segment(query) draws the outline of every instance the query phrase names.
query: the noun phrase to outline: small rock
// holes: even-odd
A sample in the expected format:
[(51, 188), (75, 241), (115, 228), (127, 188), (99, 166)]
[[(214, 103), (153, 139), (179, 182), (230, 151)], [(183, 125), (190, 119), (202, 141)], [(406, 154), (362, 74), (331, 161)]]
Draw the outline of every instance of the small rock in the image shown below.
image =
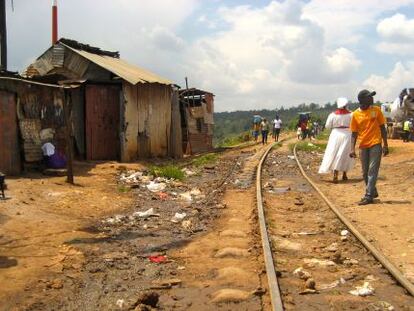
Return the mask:
[(299, 267), (293, 271), (293, 275), (301, 279), (306, 280), (312, 277), (311, 273), (305, 270), (301, 267)]
[(246, 291), (239, 290), (233, 289), (221, 289), (213, 294), (213, 297), (212, 302), (215, 303), (228, 303), (233, 302), (235, 303), (247, 300), (251, 295), (251, 293)]
[(394, 311), (395, 309), (390, 303), (383, 301), (378, 301), (380, 302), (370, 303), (368, 306), (368, 311)]
[(316, 283), (314, 279), (312, 278), (308, 278), (310, 279), (307, 279), (305, 283), (305, 287), (306, 289), (310, 289), (315, 290), (316, 288)]
[(330, 252), (334, 252), (338, 251), (338, 243), (335, 242), (333, 243), (327, 247), (325, 249)]

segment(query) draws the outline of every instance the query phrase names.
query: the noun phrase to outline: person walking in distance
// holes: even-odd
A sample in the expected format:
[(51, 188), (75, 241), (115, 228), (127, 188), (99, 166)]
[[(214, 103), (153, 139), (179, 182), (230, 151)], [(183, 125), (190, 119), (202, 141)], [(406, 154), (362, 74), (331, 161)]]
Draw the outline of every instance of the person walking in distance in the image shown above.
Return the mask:
[(350, 127), (352, 135), (350, 158), (356, 158), (355, 147), (357, 139), (359, 140), (360, 157), (362, 166), (363, 176), (366, 186), (365, 195), (358, 204), (361, 205), (372, 204), (374, 198), (378, 197), (378, 192), (376, 186), (380, 165), (382, 154), (385, 156), (389, 154), (386, 129), (385, 125), (386, 121), (380, 108), (373, 105), (374, 101), (373, 96), (376, 95), (376, 91), (371, 92), (364, 89), (359, 92), (358, 99), (360, 107), (353, 112), (351, 120)]
[(278, 142), (281, 129), (282, 125), (282, 121), (278, 115), (276, 115), (275, 119), (273, 121), (273, 133), (274, 141), (277, 142)]
[(269, 131), (269, 123), (266, 118), (263, 118), (263, 119), (260, 125), (261, 129), (262, 141), (262, 145), (267, 144), (267, 140)]
[(348, 101), (346, 98), (338, 98), (336, 102), (337, 104), (337, 109), (328, 116), (325, 127), (332, 130), (330, 134), (328, 142), (321, 165), (319, 169), (319, 174), (325, 174), (333, 171), (333, 182), (338, 183), (338, 173), (343, 171), (342, 180), (348, 180), (347, 172), (353, 168), (354, 164), (354, 159), (349, 157), (351, 149), (351, 132), (349, 128), (351, 120), (351, 112), (347, 109)]

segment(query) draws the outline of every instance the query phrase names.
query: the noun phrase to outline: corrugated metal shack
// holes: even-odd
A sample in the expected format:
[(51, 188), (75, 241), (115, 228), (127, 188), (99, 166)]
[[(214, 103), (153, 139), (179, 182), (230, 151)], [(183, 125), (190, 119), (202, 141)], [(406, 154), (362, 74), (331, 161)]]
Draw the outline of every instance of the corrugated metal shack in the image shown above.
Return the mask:
[(39, 163), (42, 159), (40, 131), (44, 129), (51, 129), (55, 132), (54, 139), (55, 144), (58, 151), (65, 152), (66, 144), (65, 129), (66, 131), (64, 111), (65, 91), (63, 86), (51, 85), (28, 80), (24, 79), (16, 74), (5, 72), (1, 72), (0, 77), (0, 171), (10, 175), (16, 175), (20, 173), (23, 167), (23, 161), (27, 163)]
[(182, 142), (183, 152), (187, 154), (192, 154), (209, 151), (213, 149), (213, 136), (214, 120), (213, 116), (214, 112), (214, 94), (195, 88), (189, 88), (191, 89), (180, 90), (179, 94), (180, 98), (180, 106), (182, 134)]
[(82, 82), (82, 86), (76, 90), (72, 91), (73, 121), (75, 144), (75, 150), (78, 157), (90, 160), (120, 160), (124, 162), (129, 162), (144, 157), (163, 157), (167, 156), (182, 157), (181, 138), (181, 123), (178, 96), (178, 89), (173, 83), (150, 72), (127, 63), (119, 58), (119, 53), (107, 51), (68, 39), (61, 39), (51, 47), (26, 69), (26, 76), (42, 81), (52, 83), (67, 83), (73, 81)]

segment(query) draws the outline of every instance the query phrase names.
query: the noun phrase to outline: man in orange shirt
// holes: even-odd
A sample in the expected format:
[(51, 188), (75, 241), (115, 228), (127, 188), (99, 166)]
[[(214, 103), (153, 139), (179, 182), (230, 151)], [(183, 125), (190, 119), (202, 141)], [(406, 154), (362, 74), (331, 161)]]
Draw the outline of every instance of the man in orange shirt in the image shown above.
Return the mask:
[[(361, 205), (372, 204), (374, 198), (378, 197), (378, 192), (376, 186), (382, 153), (385, 157), (389, 153), (388, 148), (386, 126), (385, 128), (386, 121), (381, 111), (380, 107), (373, 106), (374, 101), (373, 96), (377, 93), (366, 90), (359, 91), (358, 98), (360, 108), (353, 112), (350, 127), (352, 134), (351, 150), (350, 157), (356, 157), (355, 148), (357, 137), (360, 142), (359, 148), (364, 180), (366, 185), (366, 190), (365, 195), (358, 204)], [(381, 144), (383, 141), (383, 147)]]

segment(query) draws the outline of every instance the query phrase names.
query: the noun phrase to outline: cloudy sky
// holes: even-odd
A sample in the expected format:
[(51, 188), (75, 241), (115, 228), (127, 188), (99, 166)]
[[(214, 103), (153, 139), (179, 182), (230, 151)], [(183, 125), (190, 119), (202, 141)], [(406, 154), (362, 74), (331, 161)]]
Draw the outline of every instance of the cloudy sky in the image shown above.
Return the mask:
[[(188, 76), (191, 86), (211, 91), (216, 94), (216, 111), (247, 110), (261, 108), (272, 109), (313, 102), (321, 104), (334, 101), (336, 97), (345, 96), (354, 101), (360, 88), (376, 89), (379, 100), (392, 101), (404, 87), (414, 87), (414, 0), (293, 0), (275, 1), (253, 0), (59, 0), (59, 36), (73, 39), (109, 50), (118, 50), (125, 60), (153, 71), (184, 86), (184, 77)], [(14, 12), (11, 7), (11, 0), (7, 0), (9, 70), (21, 71), (51, 45), (51, 0), (14, 0)]]

